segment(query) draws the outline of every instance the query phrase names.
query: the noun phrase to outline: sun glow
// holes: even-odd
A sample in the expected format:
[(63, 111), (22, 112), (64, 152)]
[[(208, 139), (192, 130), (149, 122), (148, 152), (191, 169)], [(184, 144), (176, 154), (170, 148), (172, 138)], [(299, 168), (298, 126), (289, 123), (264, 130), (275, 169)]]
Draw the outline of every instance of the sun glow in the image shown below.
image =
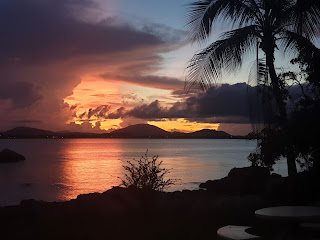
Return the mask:
[[(161, 91), (151, 88), (141, 87), (134, 85), (111, 82), (99, 79), (95, 79), (88, 77), (83, 80), (73, 91), (72, 95), (64, 99), (64, 102), (68, 104), (73, 110), (72, 117), (67, 124), (71, 123), (76, 127), (82, 126), (82, 131), (100, 131), (102, 130), (109, 131), (117, 129), (133, 124), (132, 121), (128, 121), (125, 115), (116, 119), (111, 119), (105, 116), (108, 115), (89, 115), (88, 112), (93, 111), (100, 106), (106, 106), (107, 113), (111, 113), (116, 112), (118, 108), (123, 108), (127, 111), (144, 103), (142, 99), (148, 99), (148, 101), (153, 101), (153, 97), (159, 98)], [(192, 132), (204, 129), (218, 130), (220, 124), (216, 123), (200, 123), (193, 121), (189, 121), (183, 118), (178, 119), (163, 119), (155, 121), (147, 121), (148, 125), (149, 124), (154, 125), (167, 131)], [(133, 123), (147, 123), (143, 118), (140, 122), (138, 118)]]
[(89, 127), (85, 129), (90, 131), (91, 125), (93, 129), (96, 125), (96, 130), (100, 130), (118, 129), (122, 121), (121, 119), (107, 119), (103, 117), (98, 118), (94, 116), (88, 117), (85, 113), (102, 105), (107, 105), (110, 112), (114, 111), (122, 105), (122, 98), (120, 92), (120, 88), (119, 84), (113, 82), (109, 82), (97, 79), (93, 79), (89, 77), (87, 77), (73, 90), (73, 94), (65, 98), (64, 101), (66, 103), (73, 109), (73, 113), (72, 117), (69, 121), (68, 124), (73, 122), (77, 125), (82, 125), (87, 124)]
[(167, 131), (171, 131), (190, 132), (198, 131), (204, 129), (218, 130), (220, 124), (218, 123), (204, 123), (190, 122), (182, 118), (180, 119), (173, 120), (165, 119), (162, 121), (149, 121), (148, 124), (156, 126), (163, 129)]
[(64, 99), (64, 101), (71, 106), (77, 105), (81, 108), (94, 108), (102, 104), (112, 103), (113, 104), (121, 102), (119, 95), (119, 84), (106, 82), (107, 81), (86, 81), (84, 80), (73, 90), (73, 94)]

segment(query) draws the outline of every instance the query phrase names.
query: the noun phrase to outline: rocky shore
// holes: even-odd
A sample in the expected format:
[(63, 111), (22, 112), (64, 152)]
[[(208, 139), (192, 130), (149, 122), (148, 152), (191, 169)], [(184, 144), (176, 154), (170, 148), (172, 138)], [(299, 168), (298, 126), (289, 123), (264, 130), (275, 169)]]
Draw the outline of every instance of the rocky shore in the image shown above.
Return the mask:
[(7, 149), (2, 149), (4, 150), (0, 151), (0, 163), (10, 163), (17, 162), (25, 160), (25, 157), (22, 155), (11, 150)]
[(319, 190), (320, 180), (316, 173), (303, 173), (294, 178), (284, 178), (278, 175), (271, 174), (265, 169), (248, 167), (231, 170), (227, 177), (219, 180), (209, 181), (200, 185), (204, 190), (168, 192), (145, 191), (137, 189), (115, 187), (103, 193), (96, 193), (80, 195), (74, 200), (63, 202), (47, 202), (31, 200), (23, 200), (20, 205), (0, 208), (0, 239), (7, 239), (124, 239), (216, 239), (216, 231), (219, 227), (230, 224), (241, 225), (255, 225), (259, 224), (254, 215), (254, 211), (264, 207), (282, 205), (319, 205), (320, 195)]

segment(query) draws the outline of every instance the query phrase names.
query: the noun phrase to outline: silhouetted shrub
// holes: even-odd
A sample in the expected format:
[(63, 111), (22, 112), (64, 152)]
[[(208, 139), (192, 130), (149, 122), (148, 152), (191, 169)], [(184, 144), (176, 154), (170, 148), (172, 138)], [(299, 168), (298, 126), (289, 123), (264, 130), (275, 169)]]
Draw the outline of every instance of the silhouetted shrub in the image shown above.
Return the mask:
[(175, 179), (169, 179), (165, 180), (164, 177), (171, 170), (161, 167), (162, 161), (158, 162), (158, 156), (154, 156), (150, 159), (147, 154), (148, 152), (147, 150), (146, 153), (138, 160), (133, 159), (134, 162), (130, 161), (127, 161), (128, 165), (123, 166), (126, 172), (124, 179), (121, 179), (121, 186), (128, 187), (134, 187), (146, 190), (151, 190), (162, 191), (171, 185), (174, 185), (176, 181)]

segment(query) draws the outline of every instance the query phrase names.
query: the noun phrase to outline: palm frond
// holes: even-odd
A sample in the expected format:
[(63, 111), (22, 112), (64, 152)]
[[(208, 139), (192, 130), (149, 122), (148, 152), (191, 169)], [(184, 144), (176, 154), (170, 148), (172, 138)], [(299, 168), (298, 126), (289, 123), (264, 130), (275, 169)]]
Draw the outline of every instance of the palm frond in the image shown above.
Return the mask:
[(243, 60), (251, 51), (250, 50), (255, 46), (257, 33), (257, 26), (255, 25), (246, 27), (227, 32), (222, 35), (219, 40), (213, 43), (198, 53), (194, 55), (187, 66), (188, 72), (186, 79), (185, 88), (187, 91), (194, 88), (200, 88), (204, 90), (217, 83), (220, 79), (224, 68), (227, 72), (233, 72), (238, 70), (241, 68)]
[(265, 91), (263, 91), (264, 86), (263, 82), (265, 82), (268, 77), (268, 72), (265, 60), (263, 57), (254, 61), (250, 69), (248, 80), (247, 94), (249, 113), (249, 118), (252, 125), (252, 128), (255, 133), (262, 131), (264, 120), (264, 115), (262, 109), (262, 99), (264, 99), (263, 95)]
[(212, 25), (220, 20), (226, 23), (228, 22), (239, 28), (247, 24), (255, 23), (259, 21), (259, 16), (261, 13), (257, 4), (254, 0), (200, 0), (190, 4), (190, 7), (187, 26), (190, 34), (190, 38), (192, 42), (201, 42), (207, 39), (210, 34), (212, 29)]
[(261, 23), (262, 18), (262, 13), (257, 3), (258, 2), (260, 2), (256, 0), (228, 0), (230, 1), (225, 1), (225, 5), (223, 10), (222, 13), (223, 17), (222, 18), (223, 21), (228, 20), (231, 22), (234, 27), (239, 28), (244, 26), (248, 24), (256, 24)]
[(266, 64), (266, 60), (265, 58), (261, 58), (259, 59), (254, 61), (254, 62), (251, 67), (248, 78), (248, 85), (252, 86), (265, 85), (269, 84), (269, 78), (268, 69)]
[(270, 85), (268, 69), (266, 63), (266, 58), (261, 58), (255, 61), (251, 68), (248, 80), (248, 87), (247, 91), (249, 111), (249, 118), (253, 128), (253, 130), (258, 132), (266, 125), (273, 123), (275, 117), (278, 113), (278, 111), (274, 95), (272, 89)]
[(295, 32), (304, 37), (310, 40), (314, 40), (320, 32), (320, 27), (319, 29), (320, 21), (320, 0), (296, 0), (292, 6), (287, 9), (288, 17), (287, 22), (291, 24), (291, 29), (287, 29), (294, 32)]
[(288, 31), (282, 31), (280, 34), (281, 38), (280, 45), (282, 49), (284, 49), (285, 52), (289, 52), (298, 53), (302, 51), (307, 52), (315, 52), (315, 46), (310, 40), (299, 34), (298, 33), (287, 30)]
[(215, 21), (223, 9), (221, 3), (219, 6), (219, 0), (202, 0), (190, 4), (190, 8), (188, 16), (188, 20), (187, 27), (189, 28), (190, 36), (191, 41), (195, 42), (196, 41), (202, 41), (206, 39), (210, 35), (213, 21)]

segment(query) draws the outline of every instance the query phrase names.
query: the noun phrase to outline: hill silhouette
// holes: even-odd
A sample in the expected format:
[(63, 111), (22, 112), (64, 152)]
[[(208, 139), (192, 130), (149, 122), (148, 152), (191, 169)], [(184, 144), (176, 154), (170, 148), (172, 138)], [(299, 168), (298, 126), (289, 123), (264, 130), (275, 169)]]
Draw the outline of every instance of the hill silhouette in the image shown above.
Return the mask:
[(108, 135), (111, 137), (119, 137), (130, 138), (134, 137), (141, 138), (164, 138), (169, 136), (171, 132), (168, 132), (158, 127), (152, 125), (146, 124), (138, 124), (136, 125), (132, 125), (125, 128), (113, 131)]
[(227, 133), (223, 131), (219, 131), (207, 129), (203, 129), (195, 132), (189, 133), (187, 133), (188, 136), (194, 138), (230, 138), (231, 136)]
[(9, 137), (41, 137), (54, 136), (55, 134), (55, 133), (51, 131), (34, 128), (24, 127), (17, 127), (10, 130), (3, 132), (2, 135)]
[(0, 137), (3, 138), (15, 137), (16, 138), (199, 138), (222, 139), (228, 139), (233, 137), (224, 131), (220, 131), (205, 129), (198, 131), (190, 133), (174, 132), (169, 132), (155, 126), (147, 124), (139, 124), (135, 125), (132, 125), (121, 129), (115, 130), (109, 133), (100, 133), (102, 134), (94, 133), (71, 132), (65, 131), (54, 132), (35, 128), (23, 127), (19, 127), (0, 133)]

